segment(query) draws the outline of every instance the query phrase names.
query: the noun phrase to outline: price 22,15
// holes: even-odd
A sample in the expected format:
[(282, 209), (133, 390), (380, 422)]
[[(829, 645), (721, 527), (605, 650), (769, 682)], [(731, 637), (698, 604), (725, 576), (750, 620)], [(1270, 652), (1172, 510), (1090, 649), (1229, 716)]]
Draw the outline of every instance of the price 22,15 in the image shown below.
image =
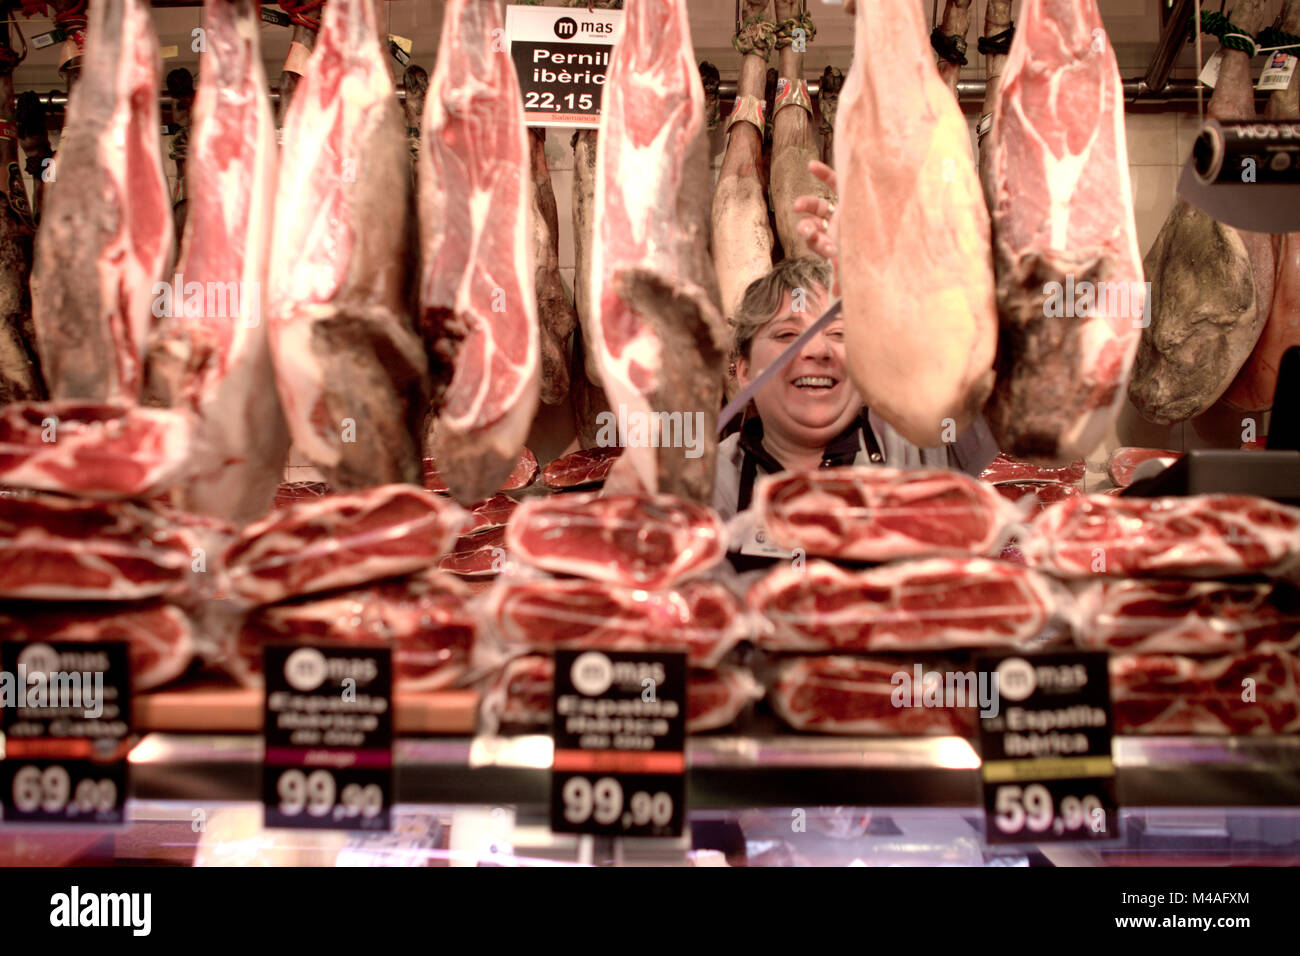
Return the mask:
[(578, 94), (571, 93), (558, 97), (552, 92), (529, 91), (525, 95), (525, 109), (529, 111), (539, 111), (543, 110), (560, 111), (567, 108), (568, 111), (591, 112), (594, 108), (594, 96), (588, 93)]

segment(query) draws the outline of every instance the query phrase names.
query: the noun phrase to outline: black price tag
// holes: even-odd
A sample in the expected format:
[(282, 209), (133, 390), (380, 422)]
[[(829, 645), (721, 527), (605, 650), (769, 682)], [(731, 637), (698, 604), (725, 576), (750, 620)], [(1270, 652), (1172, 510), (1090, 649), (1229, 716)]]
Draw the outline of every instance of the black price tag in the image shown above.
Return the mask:
[(593, 129), (598, 127), (603, 89), (615, 42), (622, 27), (622, 10), (598, 10), (510, 5), (506, 9), (506, 35), (523, 96), (526, 121), (530, 126), (551, 126)]
[(32, 36), (32, 46), (36, 49), (42, 49), (48, 47), (65, 40), (66, 36), (61, 29), (55, 28), (55, 29)]
[(392, 760), (392, 678), (391, 651), (387, 648), (270, 644), (265, 649), (266, 694), (264, 731), (266, 747), (262, 786), (266, 827), (389, 831), (393, 783)]
[(266, 23), (286, 27), (291, 25), (289, 14), (271, 9), (267, 6), (263, 5), (260, 10), (261, 20)]
[(120, 825), (125, 822), (131, 706), (127, 643), (57, 641), (32, 643), (7, 642), (0, 646), (0, 721), (5, 737), (5, 759), (0, 766), (0, 804), (5, 823)]
[(610, 652), (565, 650), (556, 652), (552, 729), (554, 741), (551, 812), (551, 826), (553, 831), (605, 836), (676, 837), (683, 833), (687, 655), (674, 652)]
[(978, 670), (996, 675), (996, 713), (981, 713), (979, 729), (986, 824), (985, 841), (990, 844), (1017, 844), (1112, 839), (1118, 836), (1118, 818), (1112, 754), (1112, 721), (1106, 653), (1072, 652), (979, 659)]

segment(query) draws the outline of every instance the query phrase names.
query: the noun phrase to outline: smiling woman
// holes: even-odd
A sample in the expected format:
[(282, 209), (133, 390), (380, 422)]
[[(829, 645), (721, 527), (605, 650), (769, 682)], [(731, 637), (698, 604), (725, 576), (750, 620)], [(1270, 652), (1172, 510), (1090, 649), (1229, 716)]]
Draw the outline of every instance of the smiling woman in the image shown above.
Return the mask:
[[(922, 449), (910, 443), (865, 406), (846, 369), (843, 322), (836, 320), (807, 342), (784, 369), (760, 388), (744, 417), (740, 431), (720, 442), (713, 506), (728, 520), (749, 507), (756, 478), (763, 474), (848, 465), (889, 465), (893, 467), (950, 467), (977, 475), (998, 452), (984, 420), (942, 446)], [(743, 389), (779, 357), (831, 304), (832, 267), (820, 258), (806, 257), (785, 260), (748, 286), (733, 318), (733, 361), (737, 382)], [(760, 528), (742, 535), (741, 554), (777, 557), (785, 553), (766, 543)]]

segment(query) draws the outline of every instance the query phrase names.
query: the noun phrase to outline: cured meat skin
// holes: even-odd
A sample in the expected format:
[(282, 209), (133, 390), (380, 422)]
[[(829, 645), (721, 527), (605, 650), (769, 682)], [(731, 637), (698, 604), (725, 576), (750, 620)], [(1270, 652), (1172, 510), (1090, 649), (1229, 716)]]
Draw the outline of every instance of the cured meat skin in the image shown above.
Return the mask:
[[(500, 727), (535, 727), (548, 725), (551, 720), (554, 679), (554, 661), (551, 657), (533, 654), (515, 658), (504, 666), (484, 696), (481, 711), (485, 731), (489, 733)], [(749, 704), (762, 696), (762, 689), (747, 670), (737, 667), (723, 666), (713, 670), (691, 669), (688, 674), (687, 701), (687, 729), (690, 734), (723, 728), (734, 723)]]
[(685, 648), (691, 667), (713, 667), (747, 631), (735, 599), (725, 587), (712, 581), (693, 581), (671, 591), (648, 591), (577, 579), (500, 582), (489, 599), (488, 613), (502, 641), (536, 651), (569, 648), (616, 650)]
[(1100, 443), (1120, 411), (1142, 327), (1145, 292), (1129, 176), (1122, 85), (1115, 57), (1094, 0), (1026, 0), (1002, 79), (991, 131), (991, 203), (1000, 331), (996, 386), (984, 414), (1001, 448), (1011, 454), (1049, 463), (1085, 457)]
[(1266, 499), (1237, 495), (1215, 494), (1188, 497), (1143, 499), (1089, 494), (1061, 502), (1035, 518), (1023, 548), (1031, 567), (1066, 577), (1168, 575), (1209, 578), (1286, 572), (1300, 554), (1300, 509), (1281, 505)]
[[(826, 733), (901, 736), (944, 735), (972, 736), (975, 725), (975, 708), (920, 706), (923, 688), (913, 688), (918, 706), (899, 707), (894, 704), (893, 695), (898, 685), (892, 678), (899, 673), (914, 674), (910, 664), (841, 656), (794, 658), (781, 665), (776, 678), (769, 688), (768, 697), (777, 715), (794, 729)], [(940, 679), (940, 667), (928, 672)]]
[[(0, 187), (0, 408), (9, 402), (35, 400), (44, 398), (44, 384), (39, 370), (29, 288), (35, 228), (18, 162), (17, 142), (12, 133), (0, 139), (0, 174), (5, 178)], [(9, 123), (14, 120), (13, 60), (7, 59), (0, 67), (0, 117)], [(23, 110), (17, 110), (18, 134), (25, 147), (40, 149), (36, 140), (45, 135), (44, 128), (29, 135), (24, 128)], [(0, 49), (9, 57), (13, 53), (7, 30), (0, 40)], [(34, 182), (37, 190), (41, 187), (41, 169), (38, 164)], [(36, 111), (43, 121), (43, 112), (38, 103)]]
[(87, 603), (62, 606), (31, 604), (0, 605), (0, 623), (6, 640), (33, 642), (62, 641), (127, 641), (132, 690), (149, 690), (172, 681), (188, 670), (195, 654), (193, 624), (181, 609), (161, 603), (148, 603), (130, 606)]
[(587, 340), (597, 359), (604, 387), (615, 410), (621, 405), (646, 422), (654, 411), (694, 416), (702, 440), (695, 458), (669, 440), (656, 449), (644, 444), (628, 448), (624, 460), (647, 492), (675, 494), (694, 501), (710, 501), (715, 474), (715, 425), (722, 394), (726, 337), (709, 248), (709, 176), (703, 97), (684, 0), (628, 0), (622, 35), (613, 51), (603, 96), (595, 188), (596, 232), (591, 256), (592, 308)]
[(1086, 472), (1086, 460), (1080, 459), (1059, 467), (1045, 466), (999, 454), (979, 475), (980, 480), (996, 483), (1010, 481), (1053, 481), (1072, 484), (1083, 480)]
[(286, 507), (245, 529), (224, 555), (232, 591), (250, 605), (265, 605), (307, 594), (348, 587), (428, 568), (449, 550), (465, 518), (458, 508), (428, 491), (406, 485), (393, 485), (350, 494), (336, 494)]
[(33, 314), (42, 369), (50, 398), (102, 402), (137, 401), (142, 385), (142, 364), (156, 284), (162, 277), (172, 254), (173, 234), (169, 192), (160, 154), (158, 95), (160, 87), (159, 52), (151, 16), (141, 0), (100, 0), (92, 5), (82, 76), (70, 95), (56, 166), (36, 243), (32, 282)]
[(548, 405), (556, 405), (567, 399), (569, 391), (569, 339), (577, 325), (577, 313), (565, 290), (559, 271), (559, 228), (558, 209), (546, 156), (546, 129), (529, 130), (531, 174), (530, 228), (538, 305), (537, 310), (540, 323), (541, 401)]
[(98, 499), (145, 498), (161, 493), (186, 475), (191, 465), (193, 420), (184, 412), (127, 405), (102, 406), (68, 402), (14, 404), (0, 408), (0, 484)]
[(1085, 588), (1077, 600), (1082, 620), (1078, 635), (1079, 643), (1086, 648), (1128, 653), (1224, 654), (1266, 647), (1294, 649), (1300, 642), (1300, 600), (1294, 590), (1284, 585), (1245, 581), (1117, 580), (1098, 582)]
[(261, 681), (262, 646), (267, 640), (290, 640), (306, 642), (333, 641), (353, 645), (379, 644), (393, 646), (394, 686), (409, 691), (427, 691), (455, 685), (467, 674), (478, 629), (477, 622), (466, 606), (471, 595), (465, 585), (454, 578), (436, 571), (426, 571), (411, 577), (262, 608), (251, 617), (242, 632), (237, 647), (236, 676), (244, 683), (255, 684)]
[(543, 482), (550, 489), (559, 491), (601, 482), (607, 477), (615, 462), (622, 453), (622, 448), (617, 447), (582, 449), (557, 459), (546, 466), (542, 473)]
[[(1275, 255), (1269, 235), (1241, 231), (1213, 220), (1209, 215), (1179, 197), (1147, 255), (1143, 266), (1153, 287), (1149, 326), (1143, 331), (1129, 390), (1130, 401), (1144, 418), (1159, 425), (1185, 421), (1203, 413), (1223, 395), (1254, 348), (1267, 319), (1274, 288)], [(1217, 86), (1207, 109), (1208, 117), (1219, 120), (1250, 120), (1256, 117), (1250, 58), (1245, 52), (1225, 48)], [(1264, 25), (1266, 13), (1264, 0), (1239, 0), (1226, 11), (1232, 24), (1253, 37)]]
[[(174, 282), (172, 314), (155, 323), (148, 356), (150, 388), (167, 405), (186, 408), (198, 415), (203, 469), (174, 494), (175, 503), (187, 510), (214, 515), (242, 524), (263, 516), (270, 507), (282, 475), (290, 437), (276, 390), (262, 307), (273, 215), (277, 152), (260, 53), (258, 8), (249, 0), (208, 0), (205, 9), (206, 48), (201, 58), (194, 124), (187, 149), (188, 172), (193, 185), (186, 202), (185, 226)], [(194, 300), (183, 292), (193, 283), (199, 294)]]
[(756, 487), (754, 506), (762, 523), (777, 544), (815, 556), (877, 562), (910, 557), (988, 555), (998, 542), (1009, 516), (1001, 497), (992, 487), (956, 472), (931, 469), (900, 470), (876, 467), (822, 469), (811, 473), (787, 473), (761, 478)]
[(1122, 488), (1130, 485), (1134, 479), (1134, 474), (1138, 467), (1147, 461), (1158, 460), (1167, 467), (1183, 457), (1184, 452), (1167, 450), (1121, 447), (1114, 450), (1108, 458), (1106, 465), (1106, 474), (1114, 484)]
[(97, 503), (50, 495), (36, 495), (22, 498), (0, 498), (0, 599), (56, 601), (127, 601), (182, 594), (190, 580), (193, 556), (200, 537), (156, 511), (130, 502)]
[(426, 408), (427, 359), (410, 315), (408, 254), (411, 237), (410, 169), (402, 116), (379, 42), (372, 4), (365, 0), (332, 0), (325, 7), (320, 35), (286, 114), (277, 185), (274, 234), (269, 269), (268, 328), (278, 390), (295, 448), (320, 470), (330, 485), (344, 491), (397, 482), (420, 482), (420, 451), (417, 438)]
[[(1256, 653), (1207, 659), (1172, 655), (1111, 656), (1110, 665), (1112, 705), (1116, 731), (1143, 734), (1283, 734), (1300, 732), (1300, 664), (1292, 654), (1270, 654)], [(1255, 694), (1246, 695), (1245, 687), (1253, 687)]]
[(855, 37), (857, 56), (841, 93), (836, 132), (836, 167), (841, 185), (841, 204), (836, 217), (841, 260), (854, 266), (841, 271), (848, 370), (868, 406), (919, 448), (941, 445), (947, 427), (962, 432), (978, 414), (992, 389), (997, 330), (988, 212), (980, 196), (967, 127), (957, 103), (935, 68), (920, 7), (911, 0), (883, 0), (856, 6)]
[(435, 384), (442, 389), (429, 439), (452, 494), (467, 506), (497, 491), (517, 459), (536, 413), (540, 385), (539, 332), (533, 254), (529, 237), (531, 165), (523, 105), (512, 59), (499, 43), (500, 16), (495, 0), (451, 0), (446, 4), (438, 60), (426, 105), (420, 154), (421, 330), (434, 361)]
[(515, 512), (507, 528), (506, 541), (510, 554), (531, 565), (551, 573), (576, 575), (613, 584), (646, 589), (660, 589), (713, 568), (724, 557), (726, 540), (724, 524), (713, 509), (669, 496), (570, 494), (524, 501)]
[(957, 647), (1013, 647), (1038, 635), (1051, 618), (1055, 602), (1047, 582), (1036, 573), (1001, 562), (982, 559), (935, 559), (903, 562), (861, 572), (850, 572), (823, 561), (813, 561), (805, 568), (778, 567), (757, 582), (745, 596), (748, 606), (765, 617), (773, 629), (759, 638), (759, 646), (777, 652), (861, 652), (942, 650)]

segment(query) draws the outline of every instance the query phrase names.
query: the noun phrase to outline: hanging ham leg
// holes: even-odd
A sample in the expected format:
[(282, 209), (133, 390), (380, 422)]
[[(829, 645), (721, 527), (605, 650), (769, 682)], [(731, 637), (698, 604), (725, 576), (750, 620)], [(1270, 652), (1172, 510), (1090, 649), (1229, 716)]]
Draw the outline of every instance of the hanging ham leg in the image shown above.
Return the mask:
[(158, 93), (160, 86), (159, 51), (149, 10), (140, 0), (101, 0), (93, 5), (80, 82), (73, 88), (42, 224), (37, 236), (32, 283), (33, 310), (42, 369), (51, 398), (136, 402), (142, 383), (142, 358), (150, 325), (155, 283), (161, 280), (171, 255), (173, 233), (169, 194), (160, 152)]
[(435, 356), (435, 378), (445, 384), (431, 438), (432, 452), (453, 495), (467, 506), (494, 494), (515, 465), (537, 410), (540, 366), (537, 299), (529, 234), (530, 158), (522, 101), (512, 60), (499, 46), (500, 16), (495, 0), (448, 0), (445, 10), (438, 60), (427, 101), (420, 160), (421, 326), (427, 346)]
[(567, 398), (569, 390), (569, 341), (577, 322), (577, 313), (565, 290), (559, 271), (559, 230), (558, 209), (546, 157), (546, 129), (529, 130), (531, 174), (530, 207), (530, 230), (540, 326), (541, 374), (541, 400), (548, 405), (557, 405)]
[(985, 17), (981, 52), (985, 55), (986, 87), (981, 116), (977, 125), (980, 179), (989, 208), (993, 208), (996, 202), (991, 163), (992, 143), (988, 138), (1006, 64), (1011, 38), (1008, 33), (1012, 28), (1012, 0), (988, 0)]
[[(709, 173), (702, 87), (695, 63), (685, 0), (629, 0), (622, 35), (614, 49), (606, 85), (599, 137), (595, 203), (600, 212), (592, 255), (592, 302), (595, 308), (590, 345), (598, 357), (605, 389), (621, 418), (625, 405), (629, 424), (628, 449), (619, 461), (629, 463), (644, 488), (700, 501), (711, 500), (716, 452), (715, 429), (722, 393), (725, 332), (708, 245)], [(661, 413), (658, 448), (632, 431), (633, 415), (648, 424), (651, 413)]]
[(1005, 68), (991, 133), (992, 216), (1000, 330), (996, 388), (984, 414), (1002, 450), (1017, 457), (1052, 463), (1087, 457), (1101, 441), (1119, 413), (1141, 328), (1145, 293), (1129, 177), (1122, 85), (1116, 60), (1094, 0), (1026, 0), (1019, 28)]
[(819, 158), (811, 104), (803, 74), (806, 45), (814, 34), (813, 22), (807, 16), (805, 0), (775, 0), (776, 20), (784, 26), (799, 20), (800, 26), (785, 29), (777, 41), (780, 68), (772, 126), (773, 145), (772, 149), (771, 200), (781, 245), (787, 259), (813, 255), (806, 240), (798, 234), (797, 226), (803, 215), (794, 211), (794, 201), (801, 196), (811, 196), (833, 201), (832, 191), (809, 171), (809, 163)]
[[(572, 212), (575, 258), (574, 289), (575, 308), (584, 334), (591, 336), (591, 323), (594, 319), (591, 302), (591, 248), (594, 241), (595, 215), (594, 208), (597, 144), (597, 130), (578, 130), (573, 134), (574, 170)], [(582, 367), (589, 382), (596, 390), (600, 388), (601, 379), (597, 355), (588, 347)]]
[(933, 447), (963, 431), (979, 412), (992, 387), (997, 324), (987, 208), (981, 198), (967, 126), (956, 101), (938, 74), (920, 10), (914, 0), (884, 0), (857, 4), (854, 63), (843, 92), (835, 137), (841, 202), (837, 215), (848, 365), (854, 381), (869, 406), (916, 446)]
[(821, 117), (819, 128), (823, 138), (822, 153), (822, 162), (829, 167), (834, 163), (834, 133), (840, 93), (844, 82), (844, 74), (837, 68), (828, 65), (821, 76), (818, 98), (818, 104)]
[(952, 91), (956, 94), (960, 72), (966, 58), (966, 38), (972, 20), (971, 9), (972, 0), (947, 0), (942, 19), (937, 29), (942, 38), (942, 42), (956, 59), (952, 60), (940, 56), (937, 61), (937, 67), (941, 76)]
[[(11, 135), (0, 138), (0, 237), (0, 406), (13, 402), (41, 399), (44, 391), (36, 354), (36, 341), (32, 318), (29, 285), (35, 230), (17, 157), (17, 143)], [(13, 125), (15, 118), (12, 65), (0, 70), (0, 123)], [(0, 32), (0, 46), (9, 47), (7, 23)]]
[(54, 153), (49, 139), (46, 111), (38, 93), (27, 91), (17, 97), (17, 128), (20, 147), (25, 158), (25, 170), (32, 179), (32, 208), (34, 221), (39, 224), (43, 206), (44, 176)]
[(331, 0), (325, 8), (319, 40), (287, 114), (277, 182), (267, 315), (277, 385), (296, 450), (318, 468), (336, 491), (397, 482), (419, 483), (423, 472), (416, 438), (426, 407), (426, 357), (409, 312), (410, 167), (402, 117), (381, 47), (371, 0)]
[[(1231, 384), (1258, 341), (1273, 300), (1276, 257), (1270, 236), (1228, 227), (1179, 198), (1143, 262), (1153, 289), (1148, 315), (1151, 324), (1143, 331), (1128, 395), (1143, 418), (1161, 425), (1192, 419), (1212, 406)], [(1220, 120), (1248, 120), (1256, 118), (1250, 58), (1245, 52), (1225, 48), (1217, 86), (1208, 108), (1209, 117)], [(1265, 0), (1238, 0), (1227, 13), (1234, 26), (1253, 36), (1265, 25)]]
[[(1300, 232), (1276, 237), (1277, 263), (1275, 286), (1271, 308), (1263, 331), (1248, 360), (1223, 397), (1228, 403), (1242, 410), (1261, 411), (1272, 407), (1282, 357), (1289, 348), (1300, 345)], [(1296, 69), (1287, 88), (1273, 93), (1266, 111), (1267, 118), (1279, 121), (1300, 120), (1300, 69)], [(1288, 0), (1281, 30), (1292, 35), (1300, 34), (1300, 0)]]
[(176, 501), (184, 510), (214, 515), (242, 525), (266, 514), (273, 502), (288, 448), (288, 434), (274, 382), (262, 305), (274, 203), (277, 154), (272, 116), (260, 54), (258, 7), (250, 0), (207, 0), (205, 7), (206, 49), (201, 58), (194, 124), (188, 147), (190, 176), (200, 187), (193, 192), (176, 273), (201, 292), (197, 301), (178, 292), (173, 315), (156, 324), (149, 353), (150, 389), (167, 405), (185, 407), (198, 415), (204, 472), (176, 492)]
[(286, 0), (278, 5), (290, 16), (293, 23), (290, 45), (280, 78), (277, 125), (283, 128), (287, 119), (289, 106), (315, 46), (320, 25), (320, 8), (323, 0)]
[(727, 136), (727, 147), (712, 199), (712, 253), (724, 314), (733, 316), (748, 285), (771, 269), (773, 240), (764, 193), (762, 162), (762, 129), (754, 123), (764, 123), (764, 88), (766, 73), (766, 57), (772, 46), (771, 25), (767, 18), (768, 0), (747, 0), (742, 5), (742, 23), (755, 17), (764, 18), (741, 30), (739, 42), (754, 51), (743, 55), (735, 103)]

